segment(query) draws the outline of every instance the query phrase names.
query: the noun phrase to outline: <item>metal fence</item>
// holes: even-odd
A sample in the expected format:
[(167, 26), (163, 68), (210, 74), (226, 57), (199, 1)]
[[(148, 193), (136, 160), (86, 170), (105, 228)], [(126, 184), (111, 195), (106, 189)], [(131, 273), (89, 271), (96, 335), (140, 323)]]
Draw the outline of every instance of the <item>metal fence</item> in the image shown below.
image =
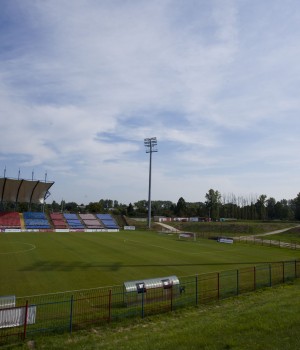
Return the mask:
[(168, 312), (190, 306), (202, 304), (234, 296), (261, 288), (281, 284), (299, 277), (300, 260), (287, 261), (265, 264), (233, 270), (183, 277), (179, 278), (180, 284), (166, 289), (158, 288), (146, 290), (141, 293), (133, 292), (126, 292), (124, 286), (67, 292), (18, 298), (13, 306), (9, 304), (5, 305), (1, 304), (0, 313), (0, 346), (13, 341), (31, 338), (38, 334), (72, 332), (81, 329), (86, 329), (92, 326), (99, 326), (112, 322), (121, 321), (126, 318), (144, 318), (150, 315)]
[(295, 250), (299, 250), (300, 248), (300, 244), (296, 241), (291, 240), (289, 241), (285, 239), (285, 241), (283, 241), (271, 239), (260, 238), (255, 236), (241, 236), (232, 238), (240, 243), (243, 243), (257, 245), (266, 246), (270, 246), (282, 248), (287, 248)]

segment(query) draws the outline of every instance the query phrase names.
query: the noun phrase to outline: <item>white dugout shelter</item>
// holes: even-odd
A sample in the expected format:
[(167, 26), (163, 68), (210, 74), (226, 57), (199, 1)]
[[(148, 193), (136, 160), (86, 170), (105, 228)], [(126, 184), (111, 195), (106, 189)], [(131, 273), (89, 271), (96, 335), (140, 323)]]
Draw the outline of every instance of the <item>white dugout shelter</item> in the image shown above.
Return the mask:
[(138, 280), (130, 281), (124, 283), (124, 302), (128, 305), (136, 304), (142, 301), (147, 302), (157, 300), (166, 300), (179, 295), (180, 282), (177, 276), (173, 275), (173, 276), (162, 277), (142, 280)]

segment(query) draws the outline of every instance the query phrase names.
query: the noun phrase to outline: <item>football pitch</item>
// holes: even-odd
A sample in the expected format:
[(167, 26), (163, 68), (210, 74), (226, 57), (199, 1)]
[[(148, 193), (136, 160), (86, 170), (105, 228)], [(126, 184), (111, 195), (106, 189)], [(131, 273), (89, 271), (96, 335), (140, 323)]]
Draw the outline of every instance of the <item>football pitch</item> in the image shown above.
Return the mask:
[(176, 234), (170, 235), (147, 231), (122, 231), (118, 232), (97, 232), (87, 233), (81, 232), (59, 233), (52, 232), (38, 233), (0, 233), (0, 295), (16, 295), (17, 297), (107, 286), (121, 285), (127, 281), (176, 275), (178, 277), (235, 269), (246, 266), (253, 266), (262, 263), (291, 260), (300, 258), (300, 251), (239, 243), (225, 244), (206, 239), (200, 239), (196, 241), (187, 241), (179, 240)]

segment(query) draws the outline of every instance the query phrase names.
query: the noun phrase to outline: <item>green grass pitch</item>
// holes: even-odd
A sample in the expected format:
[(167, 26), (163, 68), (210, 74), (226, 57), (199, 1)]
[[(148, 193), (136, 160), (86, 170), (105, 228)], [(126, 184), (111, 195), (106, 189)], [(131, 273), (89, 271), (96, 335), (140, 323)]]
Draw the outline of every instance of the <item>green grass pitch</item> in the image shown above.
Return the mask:
[(63, 233), (0, 233), (0, 295), (12, 295), (21, 296), (51, 293), (70, 290), (86, 289), (106, 286), (121, 285), (126, 281), (175, 275), (179, 277), (233, 269), (244, 266), (252, 266), (261, 263), (296, 259), (300, 258), (300, 251), (270, 247), (249, 245), (236, 243), (232, 244), (224, 244), (206, 239), (201, 239), (195, 242), (177, 240), (177, 236), (159, 234), (155, 232), (139, 231), (122, 231), (118, 232), (101, 232), (85, 233), (81, 232)]

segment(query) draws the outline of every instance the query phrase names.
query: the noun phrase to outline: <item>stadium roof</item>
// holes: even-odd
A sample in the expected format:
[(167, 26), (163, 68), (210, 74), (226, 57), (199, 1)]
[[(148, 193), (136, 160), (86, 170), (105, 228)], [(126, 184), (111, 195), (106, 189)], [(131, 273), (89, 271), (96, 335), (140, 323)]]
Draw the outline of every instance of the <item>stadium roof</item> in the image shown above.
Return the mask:
[(49, 182), (36, 180), (14, 179), (3, 177), (5, 178), (0, 178), (0, 196), (1, 202), (11, 202), (28, 203), (43, 204), (45, 200), (49, 194), (49, 189), (55, 182)]

